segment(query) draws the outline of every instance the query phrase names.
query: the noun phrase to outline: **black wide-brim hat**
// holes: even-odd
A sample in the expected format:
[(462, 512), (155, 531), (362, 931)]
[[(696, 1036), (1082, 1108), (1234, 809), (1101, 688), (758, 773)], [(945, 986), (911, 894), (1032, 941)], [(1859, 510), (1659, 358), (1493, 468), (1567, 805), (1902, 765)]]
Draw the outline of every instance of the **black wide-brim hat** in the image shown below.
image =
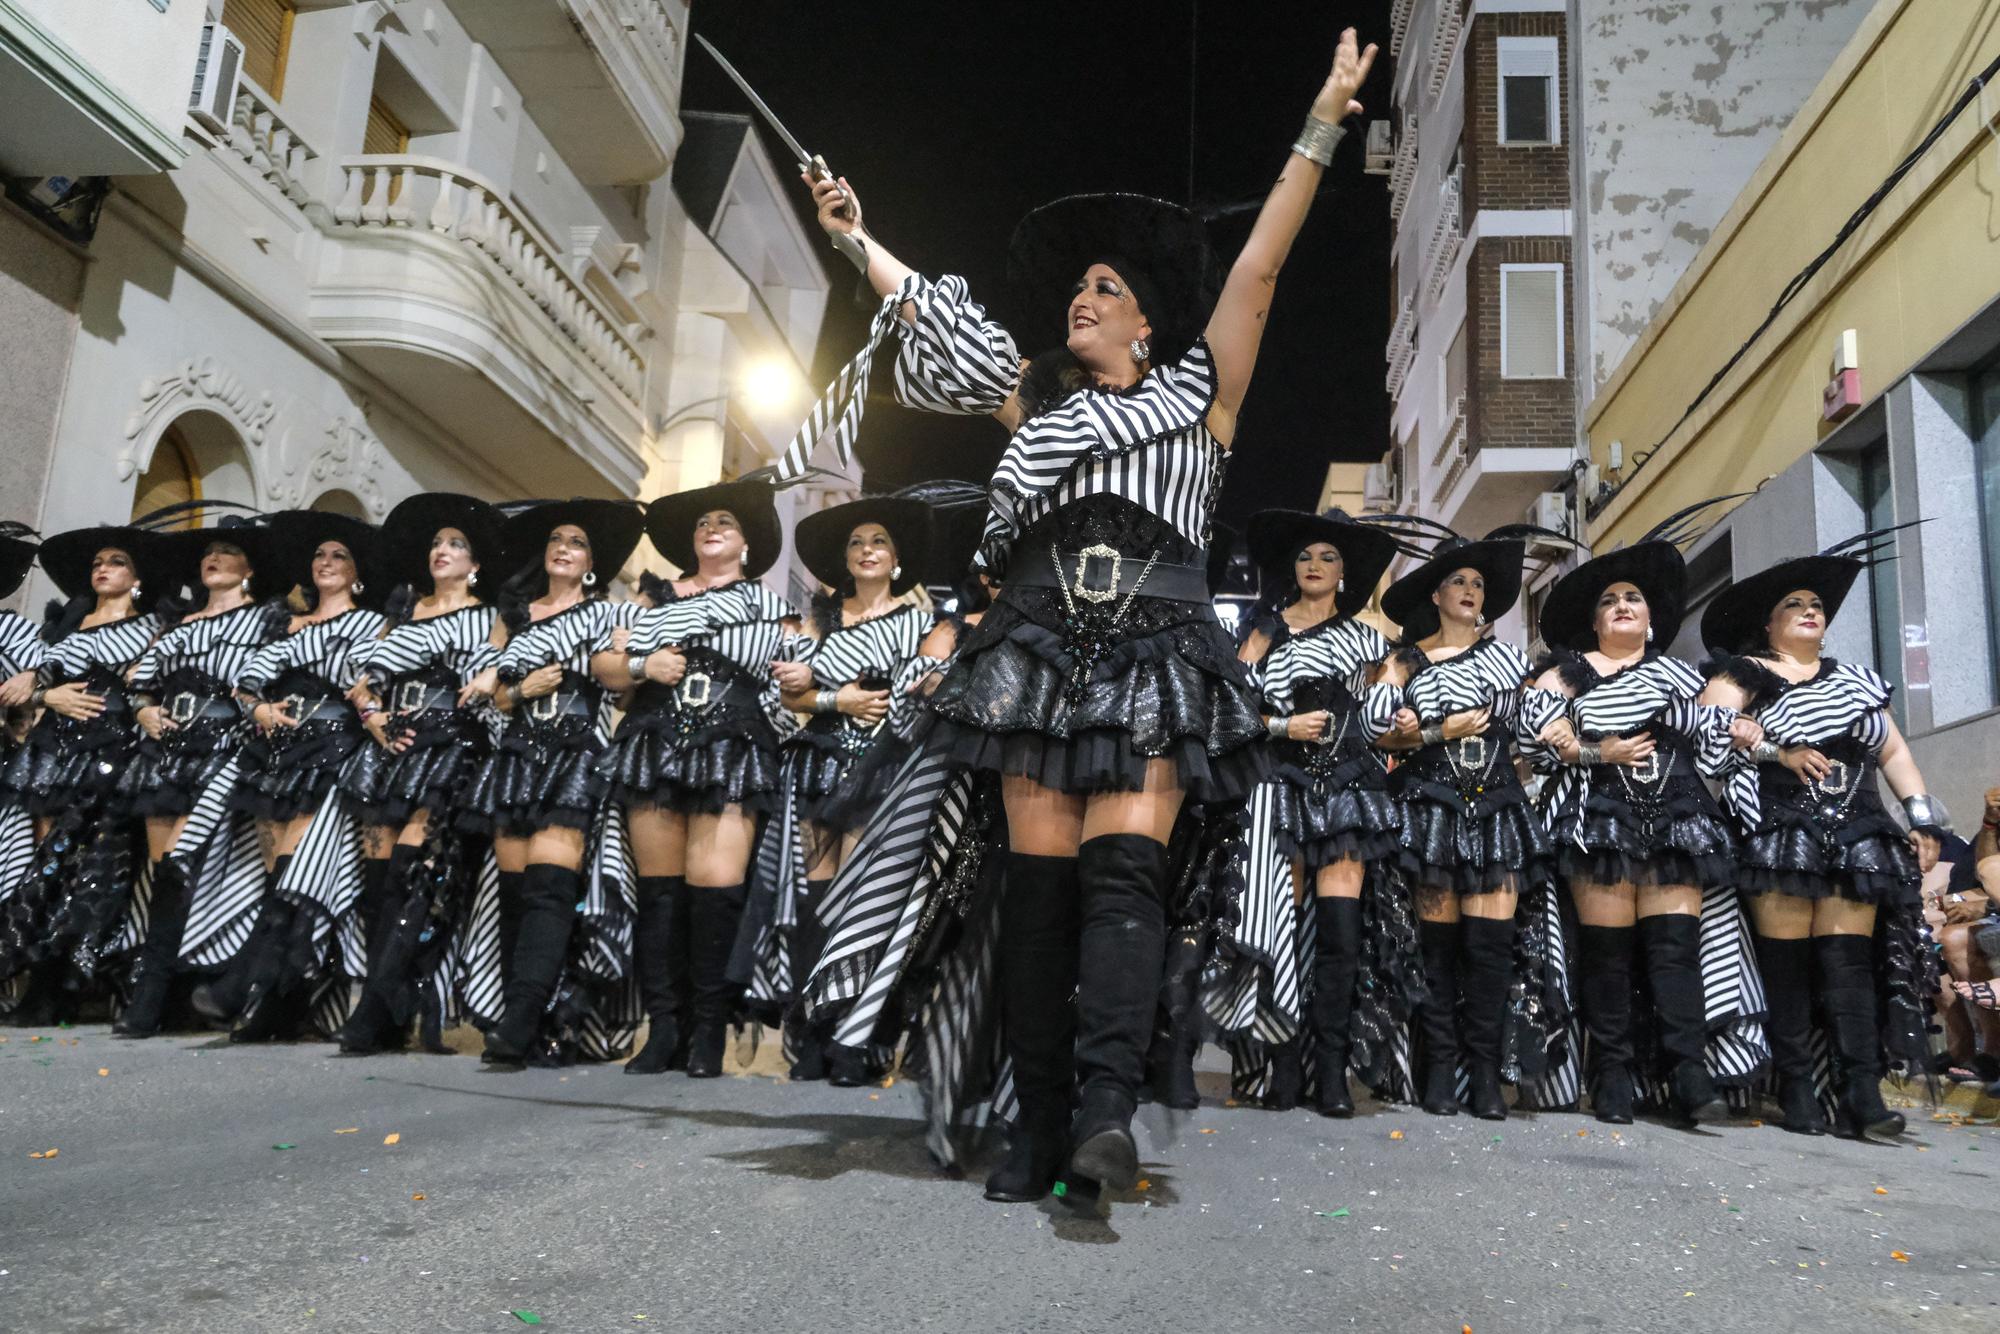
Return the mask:
[(542, 563), (551, 533), (559, 526), (572, 525), (584, 531), (591, 551), (592, 572), (603, 583), (614, 579), (633, 553), (646, 526), (645, 510), (635, 501), (580, 497), (535, 503), (508, 516), (503, 524), (500, 542), (504, 554), (503, 563), (510, 578)]
[(143, 597), (152, 598), (176, 594), (181, 590), (175, 582), (181, 574), (176, 548), (167, 534), (125, 525), (96, 525), (58, 533), (42, 541), (36, 554), (40, 564), (67, 598), (90, 594), (91, 565), (97, 553), (109, 547), (122, 550), (133, 559)]
[(1009, 245), (1008, 276), (1018, 302), (1023, 329), (1055, 324), (1068, 306), (1077, 283), (1092, 263), (1108, 262), (1131, 287), (1148, 289), (1140, 304), (1153, 330), (1151, 360), (1156, 364), (1172, 363), (1184, 356), (1206, 324), (1219, 289), (1205, 221), (1186, 207), (1145, 195), (1123, 193), (1069, 195), (1036, 208), (1018, 223)]
[(219, 543), (235, 546), (244, 553), (250, 567), (254, 587), (263, 579), (262, 588), (275, 594), (288, 590), (275, 587), (284, 576), (285, 564), (284, 544), (278, 531), (264, 523), (237, 515), (225, 515), (212, 527), (170, 530), (164, 534), (173, 547), (176, 565), (173, 577), (184, 579), (188, 592), (196, 594), (201, 587), (200, 565), (210, 545)]
[(1642, 541), (1588, 560), (1562, 576), (1552, 587), (1540, 613), (1540, 631), (1546, 644), (1585, 651), (1599, 647), (1594, 625), (1598, 600), (1606, 589), (1620, 582), (1636, 585), (1646, 599), (1655, 642), (1663, 647), (1674, 639), (1686, 614), (1686, 563), (1678, 547), (1669, 541)]
[(1709, 605), (1702, 616), (1701, 634), (1704, 645), (1717, 652), (1740, 653), (1766, 644), (1766, 626), (1779, 601), (1792, 592), (1803, 588), (1817, 594), (1825, 605), (1825, 620), (1829, 629), (1865, 563), (1853, 557), (1820, 554), (1784, 561), (1726, 587)]
[(471, 547), (475, 564), (489, 567), (489, 573), (496, 581), (508, 574), (501, 538), (503, 517), (491, 503), (467, 495), (444, 492), (423, 492), (409, 497), (396, 505), (382, 523), (381, 556), (386, 578), (393, 583), (409, 583), (421, 589), (431, 586), (429, 566), (430, 549), (438, 532), (448, 527), (464, 533)]
[(853, 530), (863, 524), (877, 523), (889, 533), (901, 574), (891, 579), (891, 594), (900, 595), (918, 584), (928, 568), (934, 533), (931, 507), (920, 500), (894, 496), (864, 497), (814, 513), (799, 521), (794, 531), (794, 546), (804, 564), (823, 585), (838, 590), (848, 576), (845, 551)]
[(0, 535), (0, 598), (5, 598), (17, 590), (34, 564), (39, 545), (32, 530), (23, 525), (10, 523), (5, 525), (7, 531)]
[(1312, 543), (1323, 542), (1334, 546), (1341, 554), (1347, 593), (1335, 599), (1344, 611), (1364, 606), (1399, 551), (1400, 543), (1390, 532), (1354, 520), (1339, 511), (1321, 515), (1281, 508), (1257, 512), (1248, 523), (1249, 554), (1277, 590), (1291, 587), (1294, 579), (1293, 567), (1299, 552)]
[(277, 535), (276, 587), (266, 578), (260, 591), (281, 596), (294, 587), (311, 590), (313, 553), (326, 541), (339, 541), (352, 555), (362, 591), (353, 597), (358, 606), (379, 606), (387, 596), (389, 581), (381, 559), (380, 530), (374, 525), (337, 512), (303, 509), (271, 514), (268, 522)]
[(783, 541), (774, 502), (775, 490), (767, 481), (751, 479), (723, 483), (658, 497), (646, 506), (645, 528), (657, 550), (686, 575), (694, 573), (698, 564), (693, 541), (695, 525), (703, 514), (724, 509), (735, 516), (745, 536), (748, 558), (743, 567), (744, 578), (759, 578), (776, 564)]
[(1382, 597), (1382, 611), (1401, 628), (1405, 640), (1421, 639), (1437, 631), (1440, 621), (1438, 609), (1430, 597), (1452, 573), (1465, 567), (1478, 571), (1485, 581), (1485, 595), (1482, 612), (1488, 622), (1496, 621), (1515, 605), (1520, 593), (1526, 542), (1519, 538), (1491, 538), (1474, 541), (1449, 539), (1420, 564), (1396, 580)]

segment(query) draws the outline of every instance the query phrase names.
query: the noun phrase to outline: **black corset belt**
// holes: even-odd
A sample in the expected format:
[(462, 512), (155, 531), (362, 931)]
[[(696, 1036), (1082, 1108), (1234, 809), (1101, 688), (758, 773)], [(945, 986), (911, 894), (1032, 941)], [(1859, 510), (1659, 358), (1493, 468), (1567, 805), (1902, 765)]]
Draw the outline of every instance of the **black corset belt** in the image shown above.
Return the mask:
[(1109, 545), (1096, 544), (1074, 551), (1061, 550), (1052, 543), (1035, 541), (1032, 534), (1016, 545), (1006, 576), (1009, 585), (1063, 589), (1070, 598), (1089, 604), (1110, 603), (1141, 593), (1148, 598), (1193, 603), (1210, 602), (1206, 565), (1186, 565), (1124, 553)]

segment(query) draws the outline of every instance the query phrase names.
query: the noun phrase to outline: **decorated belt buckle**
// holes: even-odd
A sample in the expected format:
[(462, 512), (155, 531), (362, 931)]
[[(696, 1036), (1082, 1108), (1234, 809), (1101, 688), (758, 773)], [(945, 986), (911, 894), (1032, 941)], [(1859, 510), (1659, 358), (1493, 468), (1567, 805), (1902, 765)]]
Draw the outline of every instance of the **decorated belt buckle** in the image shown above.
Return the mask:
[(1823, 792), (1836, 794), (1845, 793), (1852, 779), (1852, 770), (1846, 763), (1836, 760), (1829, 760), (1829, 772), (1818, 784)]
[(1458, 742), (1460, 762), (1471, 769), (1481, 770), (1485, 768), (1487, 760), (1486, 740), (1483, 734), (1460, 738)]
[(422, 705), (426, 692), (426, 684), (420, 680), (409, 680), (401, 683), (397, 686), (392, 704), (393, 711), (404, 713), (414, 712)]
[(177, 724), (186, 724), (196, 716), (199, 697), (190, 692), (182, 692), (174, 695), (167, 702), (167, 716)]
[(1647, 785), (1655, 784), (1663, 777), (1660, 753), (1656, 750), (1641, 763), (1631, 766), (1631, 776), (1634, 780)]
[[(1122, 571), (1122, 552), (1103, 544), (1094, 544), (1078, 551), (1075, 577), (1071, 587), (1076, 597), (1092, 603), (1105, 603), (1116, 599)], [(1090, 581), (1093, 561), (1106, 561), (1110, 562), (1108, 584), (1101, 585)]]
[(710, 702), (713, 692), (711, 674), (695, 671), (684, 674), (677, 693), (679, 701), (685, 708), (696, 709), (705, 708)]
[(305, 708), (305, 699), (303, 695), (294, 694), (286, 697), (282, 702), (287, 712), (292, 718), (295, 724), (302, 725), (312, 715), (308, 712), (301, 713)]
[(527, 711), (530, 718), (538, 722), (552, 721), (558, 715), (561, 698), (561, 692), (552, 692), (547, 695), (529, 699)]

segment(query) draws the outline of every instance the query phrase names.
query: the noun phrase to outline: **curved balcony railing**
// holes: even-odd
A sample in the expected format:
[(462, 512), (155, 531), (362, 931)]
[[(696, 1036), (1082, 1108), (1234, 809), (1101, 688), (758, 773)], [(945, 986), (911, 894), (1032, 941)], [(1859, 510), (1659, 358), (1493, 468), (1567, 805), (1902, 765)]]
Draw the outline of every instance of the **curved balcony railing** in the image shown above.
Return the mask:
[(650, 331), (624, 322), (570, 273), (556, 248), (510, 205), (505, 194), (473, 171), (438, 159), (407, 155), (367, 155), (341, 159), (345, 187), (333, 209), (335, 223), (367, 230), (423, 230), (454, 240), (483, 254), (537, 305), (584, 358), (600, 369), (633, 405), (641, 399), (644, 361), (637, 343)]
[(242, 78), (232, 114), (227, 146), (297, 207), (304, 208), (312, 201), (306, 180), (307, 169), (320, 155), (280, 116), (275, 99), (247, 78)]

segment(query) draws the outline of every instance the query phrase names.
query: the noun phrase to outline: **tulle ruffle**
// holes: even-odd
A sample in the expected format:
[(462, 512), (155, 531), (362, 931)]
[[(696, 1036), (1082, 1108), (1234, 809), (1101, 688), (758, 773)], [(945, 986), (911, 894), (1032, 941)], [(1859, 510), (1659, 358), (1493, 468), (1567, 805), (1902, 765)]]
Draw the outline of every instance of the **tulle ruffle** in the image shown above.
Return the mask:
[(53, 818), (81, 805), (93, 805), (115, 788), (120, 773), (127, 767), (136, 744), (137, 731), (130, 714), (119, 711), (85, 723), (48, 711), (11, 757), (5, 776), (4, 786), (32, 816)]
[[(1852, 793), (1844, 808), (1835, 804), (1831, 810), (1812, 802), (1805, 789), (1765, 784), (1762, 795), (1763, 824), (1741, 841), (1737, 884), (1747, 893), (1775, 892), (1811, 899), (1833, 897), (1874, 904), (1914, 903), (1918, 900), (1920, 876), (1905, 834), (1883, 808), (1872, 789), (1861, 787)], [(1854, 778), (1854, 782), (1872, 781), (1872, 771)]]
[(117, 794), (131, 815), (141, 818), (177, 817), (191, 813), (202, 790), (219, 774), (245, 739), (241, 721), (227, 718), (199, 718), (155, 739), (146, 736), (137, 743), (132, 760), (118, 780)]
[(605, 748), (590, 717), (566, 717), (555, 726), (538, 726), (519, 718), (511, 719), (497, 751), (482, 765), (465, 799), (463, 827), (477, 832), (524, 838), (545, 827), (587, 829), (610, 785), (599, 764)]
[(371, 742), (357, 748), (341, 777), (341, 788), (356, 799), (365, 824), (401, 826), (422, 809), (435, 813), (451, 810), (458, 799), (458, 789), (487, 756), (486, 730), (477, 720), (454, 711), (443, 715), (442, 723), (413, 729), (411, 747), (397, 754)]
[(1505, 888), (1522, 889), (1548, 876), (1553, 849), (1548, 832), (1517, 787), (1471, 812), (1462, 812), (1453, 805), (1419, 793), (1407, 795), (1403, 801), (1400, 843), (1405, 868), (1420, 889), (1446, 889), (1457, 894), (1480, 894)]
[(1729, 823), (1699, 780), (1671, 778), (1657, 808), (1650, 813), (1631, 802), (1620, 789), (1599, 784), (1582, 800), (1580, 813), (1574, 799), (1553, 813), (1550, 824), (1557, 833), (1558, 862), (1565, 876), (1601, 884), (1678, 885), (1705, 887), (1736, 883), (1735, 841)]
[(624, 805), (660, 808), (685, 813), (718, 813), (732, 805), (765, 815), (777, 809), (782, 779), (776, 739), (764, 717), (726, 703), (714, 707), (717, 721), (685, 727), (683, 714), (669, 707), (629, 711), (598, 765), (612, 799)]
[(300, 725), (254, 736), (244, 746), (244, 777), (231, 796), (231, 808), (261, 820), (283, 822), (316, 812), (328, 796), (353, 752), (367, 739), (355, 719), (338, 715), (333, 721), (310, 720)]
[(1318, 779), (1293, 764), (1281, 764), (1276, 771), (1273, 792), (1274, 831), (1280, 852), (1288, 858), (1301, 859), (1310, 871), (1350, 857), (1371, 863), (1396, 851), (1400, 843), (1401, 810), (1388, 785), (1386, 773), (1370, 759), (1367, 768), (1352, 766), (1357, 773), (1346, 781)]

